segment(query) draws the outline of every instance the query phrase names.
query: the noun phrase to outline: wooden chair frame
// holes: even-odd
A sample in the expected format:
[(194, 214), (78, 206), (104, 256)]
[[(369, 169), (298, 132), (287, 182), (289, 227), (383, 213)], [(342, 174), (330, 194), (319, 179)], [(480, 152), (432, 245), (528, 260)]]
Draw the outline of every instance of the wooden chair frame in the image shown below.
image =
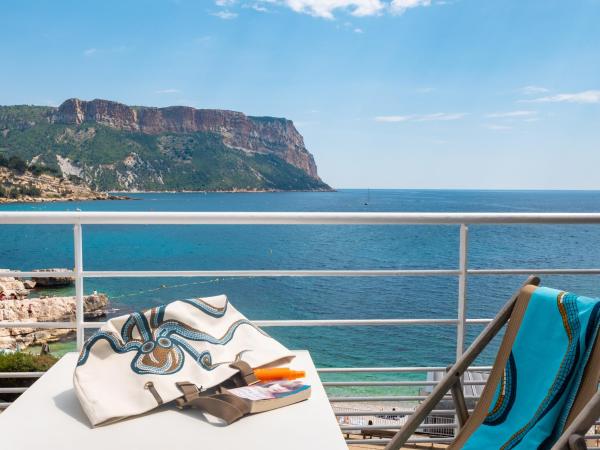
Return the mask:
[[(399, 450), (417, 430), (420, 425), (447, 393), (451, 392), (459, 427), (463, 427), (469, 418), (469, 414), (464, 396), (461, 378), (465, 372), (491, 341), (508, 322), (521, 292), (517, 291), (459, 359), (450, 367), (447, 373), (436, 386), (426, 400), (422, 402), (412, 415), (386, 446), (384, 450)], [(600, 416), (600, 393), (597, 392), (564, 431), (551, 450), (585, 450), (587, 447), (584, 436)], [(523, 286), (530, 285), (538, 286), (541, 280), (535, 276), (529, 276)]]

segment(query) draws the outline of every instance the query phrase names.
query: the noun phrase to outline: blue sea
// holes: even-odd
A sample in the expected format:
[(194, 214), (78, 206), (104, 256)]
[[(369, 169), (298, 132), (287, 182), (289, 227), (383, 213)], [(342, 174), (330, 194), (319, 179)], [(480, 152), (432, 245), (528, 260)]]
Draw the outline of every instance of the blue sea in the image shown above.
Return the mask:
[[(458, 267), (458, 226), (88, 226), (84, 226), (84, 268), (88, 270), (348, 269), (453, 269)], [(250, 319), (449, 318), (457, 318), (457, 277), (311, 278), (159, 278), (85, 279), (86, 294), (95, 290), (109, 294), (113, 316), (183, 298), (227, 294), (231, 302)], [(600, 212), (600, 192), (584, 191), (343, 190), (324, 193), (158, 193), (130, 194), (132, 200), (2, 205), (0, 210), (57, 211), (260, 211), (461, 212)], [(454, 324), (380, 327), (271, 328), (267, 331), (292, 349), (309, 349), (319, 367), (448, 365), (455, 357), (456, 331)], [(504, 226), (476, 225), (469, 229), (469, 268), (600, 268), (600, 226), (517, 225)], [(0, 267), (23, 270), (52, 267), (73, 267), (72, 226), (0, 226)], [(491, 318), (523, 280), (525, 276), (470, 276), (468, 282), (468, 318)], [(599, 276), (543, 276), (543, 284), (587, 295), (600, 296)], [(400, 379), (398, 374), (353, 374), (353, 379)], [(481, 325), (470, 325), (469, 340), (481, 330)], [(493, 354), (489, 351), (478, 362), (489, 363)], [(330, 375), (326, 379), (345, 379), (343, 375)], [(70, 289), (53, 292), (65, 295)]]

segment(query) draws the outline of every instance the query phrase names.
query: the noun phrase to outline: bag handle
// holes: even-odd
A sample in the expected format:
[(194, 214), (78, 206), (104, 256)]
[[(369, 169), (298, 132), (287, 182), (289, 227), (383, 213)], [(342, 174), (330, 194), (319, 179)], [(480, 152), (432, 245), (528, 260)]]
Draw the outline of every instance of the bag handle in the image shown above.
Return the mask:
[[(226, 393), (216, 393), (212, 394), (202, 393), (195, 384), (188, 382), (179, 382), (175, 384), (182, 391), (183, 396), (175, 400), (178, 408), (182, 409), (188, 407), (194, 408), (208, 413), (225, 421), (228, 425), (238, 420), (251, 412), (251, 403), (247, 400), (241, 398), (235, 395)], [(253, 370), (246, 362), (240, 360), (230, 364), (230, 367), (238, 370), (238, 373), (230, 380), (237, 386), (245, 386), (259, 382)]]
[(221, 419), (229, 425), (246, 415), (250, 413), (250, 403), (241, 398), (231, 394), (214, 394), (205, 396), (202, 395), (186, 403), (185, 406), (197, 409), (210, 414)]
[(238, 374), (233, 378), (240, 378), (240, 376), (244, 383), (239, 386), (246, 386), (254, 384), (259, 382), (253, 370), (248, 363), (242, 360), (237, 361), (232, 363), (228, 366), (239, 371)]

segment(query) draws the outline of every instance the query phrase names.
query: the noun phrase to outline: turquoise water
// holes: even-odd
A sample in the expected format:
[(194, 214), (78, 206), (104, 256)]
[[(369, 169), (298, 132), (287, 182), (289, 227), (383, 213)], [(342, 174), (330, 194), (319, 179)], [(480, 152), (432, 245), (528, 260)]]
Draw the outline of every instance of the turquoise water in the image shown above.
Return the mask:
[[(84, 226), (84, 267), (89, 270), (358, 269), (456, 268), (458, 263), (458, 226)], [(109, 294), (114, 316), (181, 298), (226, 293), (233, 304), (251, 319), (456, 318), (457, 284), (456, 277), (398, 277), (394, 278), (236, 278), (88, 279), (85, 284), (86, 293), (96, 290)], [(0, 206), (0, 210), (167, 211), (505, 211), (522, 212), (551, 211), (600, 212), (600, 192), (381, 190), (344, 190), (330, 193), (224, 193), (132, 194), (133, 200), (11, 205)], [(318, 366), (376, 366), (447, 365), (455, 355), (455, 326), (398, 326), (392, 327), (274, 328), (267, 330), (291, 348), (309, 348)], [(533, 267), (600, 267), (600, 226), (484, 226), (470, 226), (470, 268)], [(24, 270), (47, 267), (73, 267), (71, 226), (1, 226), (0, 231), (0, 267)], [(472, 276), (468, 286), (468, 317), (491, 317), (525, 278), (521, 276)], [(600, 277), (553, 276), (544, 278), (545, 284), (593, 296), (600, 294)], [(480, 326), (469, 326), (470, 339), (480, 330)], [(354, 378), (368, 379), (376, 375), (354, 375)], [(480, 362), (489, 362), (489, 354)]]

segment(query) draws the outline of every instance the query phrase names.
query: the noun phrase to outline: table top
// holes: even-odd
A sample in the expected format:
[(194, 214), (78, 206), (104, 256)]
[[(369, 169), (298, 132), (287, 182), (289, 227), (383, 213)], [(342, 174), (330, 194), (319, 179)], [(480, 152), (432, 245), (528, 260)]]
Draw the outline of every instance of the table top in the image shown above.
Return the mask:
[(254, 449), (267, 450), (275, 449), (296, 450), (348, 450), (326, 395), (308, 351), (295, 351), (295, 357), (290, 367), (306, 371), (306, 382), (311, 385), (312, 393), (308, 400), (287, 407), (245, 417), (227, 427), (196, 410), (179, 410), (172, 406), (165, 406), (149, 414), (102, 427), (91, 428), (72, 387), (72, 376), (78, 354), (68, 353), (0, 415), (0, 448), (15, 450), (51, 449), (70, 450), (105, 450), (109, 449), (146, 450), (250, 450)]

